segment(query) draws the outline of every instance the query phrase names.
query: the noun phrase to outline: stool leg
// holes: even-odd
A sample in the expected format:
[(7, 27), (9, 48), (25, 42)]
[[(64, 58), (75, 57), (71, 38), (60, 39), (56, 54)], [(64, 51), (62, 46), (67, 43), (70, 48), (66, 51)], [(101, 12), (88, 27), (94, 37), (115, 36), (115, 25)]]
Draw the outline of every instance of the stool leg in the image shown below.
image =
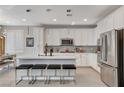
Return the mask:
[(75, 72), (74, 77), (74, 82), (76, 85), (76, 70), (73, 72)]
[(50, 82), (50, 76), (48, 76), (48, 85)]
[(21, 78), (18, 82), (17, 79), (17, 70), (15, 68), (15, 85), (18, 85), (22, 80), (22, 76)]
[(16, 86), (17, 74), (17, 70), (16, 72), (17, 69), (15, 67), (15, 84)]
[(17, 82), (16, 83), (17, 86), (22, 80), (23, 79), (20, 80)]
[(29, 74), (30, 70), (31, 69), (27, 69), (27, 75), (29, 83), (27, 84), (31, 84), (32, 81), (29, 80), (30, 74), (29, 76), (30, 72)]
[(36, 76), (35, 75), (33, 80), (32, 83), (33, 85), (36, 81)]
[(65, 78), (64, 73), (64, 69), (63, 71), (63, 85), (65, 82), (64, 76)]
[(46, 68), (45, 73), (44, 77), (45, 75), (45, 80), (44, 84), (48, 83), (47, 82), (47, 77), (48, 79), (47, 74), (47, 69)]
[(60, 70), (60, 84), (62, 84), (62, 70)]

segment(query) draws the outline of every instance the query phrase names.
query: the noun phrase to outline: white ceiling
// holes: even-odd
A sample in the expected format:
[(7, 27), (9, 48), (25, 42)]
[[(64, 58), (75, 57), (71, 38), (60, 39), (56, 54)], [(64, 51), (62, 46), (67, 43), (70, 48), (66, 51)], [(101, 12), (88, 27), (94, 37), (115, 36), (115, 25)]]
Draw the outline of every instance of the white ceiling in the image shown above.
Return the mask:
[[(85, 25), (94, 24), (99, 20), (101, 19), (108, 14), (114, 10), (120, 7), (121, 6), (113, 5), (20, 5), (14, 6), (4, 5), (0, 5), (0, 25), (33, 25), (50, 24), (59, 24), (70, 25), (72, 23), (78, 25)], [(65, 15), (68, 13), (66, 11), (67, 9), (71, 9), (72, 11), (72, 16), (70, 17)], [(31, 12), (26, 13), (26, 9), (31, 9)], [(51, 11), (49, 12), (46, 11), (46, 9), (51, 9)], [(87, 22), (84, 21), (85, 17), (87, 20)], [(53, 21), (53, 19), (56, 19), (56, 21)]]

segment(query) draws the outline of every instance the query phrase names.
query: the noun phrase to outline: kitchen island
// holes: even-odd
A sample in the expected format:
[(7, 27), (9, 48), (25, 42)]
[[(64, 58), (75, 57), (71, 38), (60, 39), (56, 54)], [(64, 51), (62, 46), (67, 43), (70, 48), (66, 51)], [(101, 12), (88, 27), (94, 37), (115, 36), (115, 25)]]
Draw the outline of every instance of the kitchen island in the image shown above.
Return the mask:
[[(48, 56), (41, 55), (39, 56), (33, 55), (17, 55), (16, 58), (16, 66), (18, 66), (24, 64), (35, 64), (33, 65), (38, 64), (47, 64), (47, 65), (51, 64), (49, 65), (54, 64), (61, 64), (59, 65), (68, 64), (72, 64), (76, 65), (76, 57), (72, 55), (71, 56), (67, 55), (69, 56), (65, 55), (65, 56), (58, 55)], [(22, 69), (17, 71), (16, 72), (16, 80), (20, 80), (21, 78), (21, 76), (27, 76), (27, 70)], [(38, 71), (40, 70), (36, 70), (33, 72), (31, 72), (31, 74), (36, 73), (34, 74), (42, 73)], [(47, 74), (51, 74), (50, 75), (55, 73), (55, 71), (53, 70), (49, 71), (51, 72), (47, 72)], [(74, 74), (75, 73), (72, 69), (70, 72), (70, 74)], [(56, 73), (59, 73), (60, 75), (61, 71), (59, 70), (58, 69)], [(68, 74), (68, 69), (66, 72), (67, 76)], [(29, 78), (22, 78), (26, 80)], [(59, 79), (58, 77), (57, 79)]]
[(42, 56), (28, 55), (17, 55), (16, 60), (16, 64), (17, 66), (21, 64), (76, 64), (75, 59), (76, 61), (76, 57), (74, 56), (63, 56), (59, 55), (47, 56), (42, 55)]

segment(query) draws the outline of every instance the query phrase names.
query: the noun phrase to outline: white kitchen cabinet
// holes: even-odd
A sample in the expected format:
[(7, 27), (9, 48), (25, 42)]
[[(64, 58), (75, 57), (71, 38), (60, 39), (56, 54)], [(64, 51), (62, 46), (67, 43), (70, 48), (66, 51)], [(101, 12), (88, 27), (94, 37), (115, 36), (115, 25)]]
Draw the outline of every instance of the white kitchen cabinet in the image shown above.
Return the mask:
[(5, 49), (6, 53), (12, 54), (21, 53), (24, 51), (24, 30), (9, 30), (7, 31), (6, 42), (6, 51)]
[(113, 13), (114, 17), (114, 28), (117, 29), (124, 27), (124, 7), (121, 8), (117, 10)]
[(97, 63), (97, 54), (93, 53), (87, 53), (87, 64), (96, 70), (96, 71), (100, 72), (100, 68)]
[(97, 35), (95, 30), (90, 30), (92, 31), (88, 31), (87, 34), (87, 45), (92, 46), (98, 45), (97, 44)]
[(88, 36), (87, 38), (89, 30), (85, 30), (81, 32), (81, 36), (80, 41), (81, 39), (81, 45), (85, 45), (83, 46), (87, 45), (87, 40)]
[(76, 53), (76, 66), (79, 67), (88, 66), (87, 61), (87, 53)]
[(55, 45), (60, 45), (60, 37), (61, 39), (60, 35), (63, 35), (60, 33), (62, 32), (56, 29), (47, 29), (46, 32), (46, 36), (45, 34), (46, 41), (45, 41), (48, 45), (57, 46)]
[(78, 45), (76, 46), (80, 45), (79, 46), (82, 45), (82, 32), (81, 31), (79, 32), (80, 31), (75, 31), (75, 35), (74, 40), (75, 45)]
[(114, 29), (114, 16), (115, 15), (112, 14), (108, 15), (109, 16), (105, 19), (107, 20), (106, 23), (106, 31), (110, 31), (110, 30)]
[(97, 37), (96, 39), (96, 34), (94, 30), (92, 29), (78, 29), (74, 28), (76, 29), (68, 28), (69, 29), (65, 28), (55, 29), (51, 28), (53, 29), (48, 29), (45, 31), (46, 35), (45, 34), (46, 40), (46, 41), (48, 44), (49, 45), (56, 45), (54, 46), (62, 44), (61, 43), (61, 39), (70, 38), (74, 40), (74, 45), (79, 46), (95, 45), (96, 45), (96, 41)]

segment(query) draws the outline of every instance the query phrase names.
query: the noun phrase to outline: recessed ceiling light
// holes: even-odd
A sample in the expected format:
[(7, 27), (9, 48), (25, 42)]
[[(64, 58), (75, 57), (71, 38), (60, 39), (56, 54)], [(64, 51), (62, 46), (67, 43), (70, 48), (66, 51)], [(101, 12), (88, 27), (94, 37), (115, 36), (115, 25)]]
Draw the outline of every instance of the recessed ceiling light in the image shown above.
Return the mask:
[(27, 21), (24, 17), (22, 20), (23, 21), (25, 21), (23, 22)]
[(84, 21), (87, 22), (87, 19), (85, 17)]
[(53, 19), (53, 21), (58, 21), (55, 19)]
[(71, 24), (71, 25), (75, 25), (75, 24), (74, 20)]

